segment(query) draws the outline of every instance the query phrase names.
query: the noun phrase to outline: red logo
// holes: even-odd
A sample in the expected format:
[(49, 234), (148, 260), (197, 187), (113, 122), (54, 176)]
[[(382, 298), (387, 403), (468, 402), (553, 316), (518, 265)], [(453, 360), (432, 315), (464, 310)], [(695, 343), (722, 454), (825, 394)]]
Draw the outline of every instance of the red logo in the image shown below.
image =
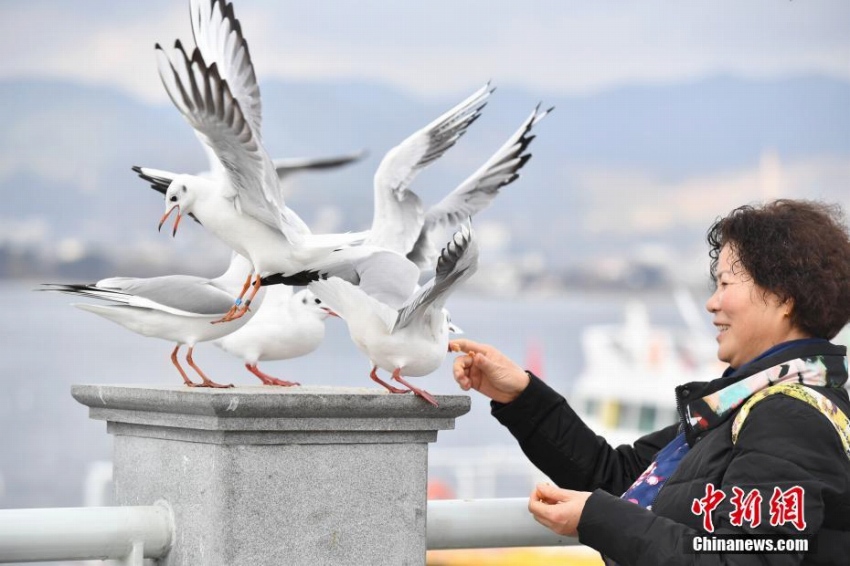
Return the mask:
[(754, 528), (758, 526), (761, 522), (761, 504), (763, 499), (760, 493), (755, 489), (751, 490), (745, 497), (743, 490), (737, 487), (732, 487), (733, 495), (729, 502), (734, 506), (734, 510), (730, 514), (730, 523), (734, 526), (742, 526), (745, 520)]
[[(784, 491), (775, 486), (769, 502), (770, 512), (769, 522), (771, 526), (780, 526), (790, 523), (799, 531), (804, 531), (806, 526), (804, 514), (804, 489), (797, 485)], [(753, 528), (758, 527), (762, 521), (761, 505), (764, 498), (758, 490), (754, 489), (746, 493), (740, 487), (732, 487), (732, 496), (729, 501), (733, 508), (729, 515), (731, 525), (741, 527), (746, 522)], [(711, 514), (725, 498), (726, 494), (721, 490), (716, 489), (710, 482), (706, 486), (705, 497), (693, 500), (691, 510), (696, 516), (703, 515), (703, 529), (709, 533), (714, 532), (714, 526)]]
[(775, 487), (770, 502), (770, 524), (773, 526), (778, 526), (790, 523), (799, 531), (803, 531), (806, 526), (803, 501), (804, 495), (804, 489), (799, 486), (794, 486), (783, 492), (779, 487)]
[(714, 527), (711, 515), (711, 513), (720, 503), (726, 497), (722, 490), (716, 490), (713, 484), (710, 483), (706, 485), (706, 495), (702, 498), (693, 500), (691, 511), (698, 516), (704, 513), (703, 522), (703, 529), (710, 533), (714, 531)]

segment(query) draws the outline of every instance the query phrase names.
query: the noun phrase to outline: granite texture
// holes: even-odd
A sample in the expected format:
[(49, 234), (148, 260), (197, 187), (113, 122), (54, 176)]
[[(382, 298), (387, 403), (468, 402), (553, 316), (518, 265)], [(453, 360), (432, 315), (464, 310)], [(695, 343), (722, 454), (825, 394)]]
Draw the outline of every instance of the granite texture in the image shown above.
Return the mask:
[(438, 430), (453, 428), (455, 418), (470, 410), (468, 396), (438, 396), (439, 408), (410, 395), (389, 395), (370, 389), (308, 387), (288, 389), (253, 387), (224, 390), (197, 390), (181, 387), (148, 387), (81, 385), (72, 387), (73, 397), (89, 407), (92, 418), (106, 420), (114, 441), (114, 485), (116, 502), (121, 505), (148, 505), (164, 499), (174, 510), (176, 531), (174, 547), (161, 564), (172, 566), (425, 564), (427, 444), (435, 440)]

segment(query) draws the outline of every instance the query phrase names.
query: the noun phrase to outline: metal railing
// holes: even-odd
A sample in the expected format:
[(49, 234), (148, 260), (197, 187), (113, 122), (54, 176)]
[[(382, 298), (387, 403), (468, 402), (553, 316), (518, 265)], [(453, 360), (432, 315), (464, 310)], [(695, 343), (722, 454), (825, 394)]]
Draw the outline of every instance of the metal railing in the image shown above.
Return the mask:
[[(151, 506), (32, 509), (18, 509), (0, 510), (0, 563), (69, 560), (119, 559), (124, 566), (143, 566), (144, 558), (162, 558), (168, 553), (175, 535), (172, 514), (166, 503), (158, 504)], [(427, 511), (427, 546), (428, 550), (578, 545), (576, 539), (557, 535), (537, 523), (527, 511), (527, 498), (444, 500), (429, 501)]]
[(427, 546), (428, 550), (548, 546), (579, 545), (576, 538), (558, 535), (536, 522), (528, 510), (528, 498), (500, 498), (502, 499), (454, 500), (433, 500), (428, 502), (427, 513)]
[(172, 544), (174, 527), (171, 511), (167, 504), (158, 504), (150, 506), (59, 508), (41, 509), (14, 509), (0, 510), (0, 562), (38, 562), (64, 560), (119, 559), (124, 566), (143, 566), (144, 558), (160, 558), (167, 554)]

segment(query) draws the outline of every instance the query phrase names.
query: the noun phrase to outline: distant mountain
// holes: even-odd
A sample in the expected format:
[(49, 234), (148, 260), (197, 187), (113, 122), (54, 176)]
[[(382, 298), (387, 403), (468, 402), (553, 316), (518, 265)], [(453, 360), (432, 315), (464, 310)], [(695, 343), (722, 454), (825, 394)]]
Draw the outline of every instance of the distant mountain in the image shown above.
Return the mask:
[[(674, 187), (689, 179), (756, 167), (765, 151), (775, 152), (784, 163), (827, 156), (846, 161), (850, 155), (850, 83), (816, 76), (756, 81), (723, 76), (673, 86), (631, 86), (584, 96), (543, 96), (543, 104), (557, 110), (539, 126), (531, 160), (521, 176), (478, 221), (501, 222), (512, 234), (505, 252), (542, 251), (550, 265), (563, 266), (598, 255), (626, 253), (643, 238), (681, 249), (683, 239), (692, 245), (707, 226), (660, 228), (637, 237), (626, 230), (589, 234), (586, 221), (624, 204), (615, 197), (605, 198), (605, 184), (586, 184), (587, 171), (641, 174)], [(222, 249), (193, 225), (174, 242), (154, 228), (163, 207), (162, 200), (129, 170), (133, 164), (187, 172), (206, 169), (205, 157), (191, 129), (171, 105), (150, 106), (117, 91), (54, 81), (0, 81), (0, 230), (0, 244), (15, 239), (7, 227), (41, 219), (50, 225), (44, 245), (69, 236), (126, 257), (126, 250), (153, 246), (160, 253), (193, 258), (193, 265), (202, 265), (205, 256), (222, 257)], [(309, 84), (272, 81), (262, 83), (265, 143), (274, 157), (324, 155), (369, 149), (365, 161), (340, 171), (299, 177), (288, 202), (310, 223), (328, 217), (328, 207), (334, 207), (340, 217), (337, 229), (361, 229), (370, 223), (372, 207), (371, 178), (384, 152), (468, 94), (463, 92), (450, 99), (424, 100), (385, 86), (361, 82)], [(542, 95), (500, 86), (479, 121), (449, 154), (422, 175), (415, 185), (426, 203), (434, 202), (476, 168), (518, 126)], [(847, 193), (844, 186), (823, 188), (825, 196)]]

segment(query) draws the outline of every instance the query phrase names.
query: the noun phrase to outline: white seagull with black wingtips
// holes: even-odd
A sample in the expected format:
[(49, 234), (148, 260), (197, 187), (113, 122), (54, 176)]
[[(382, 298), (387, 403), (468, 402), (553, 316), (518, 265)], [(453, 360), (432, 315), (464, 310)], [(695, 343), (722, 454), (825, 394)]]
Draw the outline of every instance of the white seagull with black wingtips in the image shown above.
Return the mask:
[[(338, 275), (368, 288), (366, 278), (382, 278), (368, 292), (385, 300), (402, 303), (415, 288), (419, 271), (399, 254), (380, 245), (346, 247), (363, 241), (368, 233), (313, 235), (294, 211), (286, 207), (274, 165), (263, 147), (261, 137), (261, 106), (259, 89), (247, 45), (230, 3), (223, 0), (191, 0), (190, 11), (196, 48), (188, 52), (178, 40), (171, 57), (157, 44), (160, 77), (172, 101), (216, 156), (226, 172), (227, 182), (210, 181), (196, 176), (180, 175), (173, 178), (166, 192), (166, 212), (159, 226), (176, 210), (175, 231), (183, 214), (191, 213), (210, 231), (252, 262), (253, 268), (243, 289), (254, 286), (249, 298), (223, 320), (228, 320), (243, 314), (260, 285), (263, 275), (276, 274), (283, 278), (304, 272), (323, 277)], [(390, 179), (403, 184), (420, 168), (438, 157), (451, 147), (477, 115), (491, 89), (485, 86), (435, 123), (424, 144), (416, 144), (411, 152), (406, 150), (391, 171)]]
[[(215, 279), (184, 275), (171, 275), (147, 278), (115, 277), (101, 280), (94, 284), (45, 284), (41, 291), (56, 291), (81, 297), (90, 297), (105, 301), (109, 304), (76, 303), (72, 305), (96, 314), (143, 336), (154, 337), (176, 343), (170, 358), (188, 387), (233, 387), (216, 383), (208, 378), (193, 361), (193, 349), (197, 343), (219, 339), (239, 329), (251, 320), (253, 310), (240, 319), (224, 324), (210, 324), (225, 315), (232, 305), (241, 284), (242, 274), (250, 265), (246, 259), (234, 253), (227, 271)], [(176, 358), (181, 345), (188, 345), (186, 360), (203, 381), (199, 384), (191, 381)], [(258, 299), (256, 306), (262, 306)]]
[[(478, 248), (471, 225), (463, 225), (453, 236), (439, 256), (435, 277), (427, 283), (400, 309), (395, 309), (371, 297), (354, 285), (335, 277), (310, 284), (309, 288), (325, 305), (346, 321), (352, 339), (359, 349), (367, 355), (372, 365), (371, 378), (392, 393), (411, 392), (436, 406), (437, 402), (431, 394), (410, 384), (405, 378), (423, 376), (431, 373), (438, 368), (447, 355), (450, 323), (444, 307), (447, 297), (477, 270)], [(393, 373), (391, 378), (408, 389), (396, 388), (377, 377), (377, 367)]]

